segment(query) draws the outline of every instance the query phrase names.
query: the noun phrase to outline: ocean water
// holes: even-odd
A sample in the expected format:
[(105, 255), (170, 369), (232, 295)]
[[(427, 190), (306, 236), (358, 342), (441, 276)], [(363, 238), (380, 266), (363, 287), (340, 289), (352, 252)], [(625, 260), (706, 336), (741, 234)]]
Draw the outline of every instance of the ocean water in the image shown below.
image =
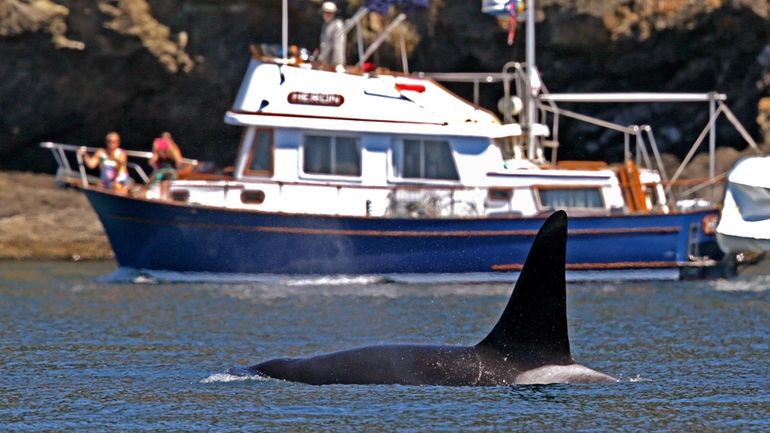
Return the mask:
[(696, 431), (701, 432), (770, 431), (770, 276), (757, 275), (726, 280), (677, 282), (597, 282), (568, 285), (568, 313), (573, 356), (580, 363), (621, 378), (617, 384), (481, 387), (387, 386), (315, 386), (226, 375), (227, 369), (281, 356), (301, 356), (379, 343), (474, 344), (487, 333), (502, 312), (513, 282), (458, 284), (437, 281), (411, 284), (352, 279), (304, 279), (233, 284), (123, 284), (102, 282), (99, 278), (115, 269), (112, 262), (0, 262), (0, 431), (129, 431), (408, 432), (585, 431)]

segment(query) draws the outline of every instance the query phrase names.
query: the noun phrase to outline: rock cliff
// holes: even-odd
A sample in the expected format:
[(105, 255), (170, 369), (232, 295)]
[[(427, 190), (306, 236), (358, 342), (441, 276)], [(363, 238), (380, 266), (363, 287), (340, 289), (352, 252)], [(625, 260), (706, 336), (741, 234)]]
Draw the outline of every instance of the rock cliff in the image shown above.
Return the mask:
[[(280, 43), (280, 1), (232, 0), (182, 0), (171, 2), (153, 0), (0, 0), (0, 169), (53, 171), (54, 163), (36, 144), (46, 140), (99, 146), (107, 130), (121, 131), (125, 148), (148, 149), (152, 138), (162, 130), (172, 130), (187, 155), (229, 165), (241, 131), (223, 124), (222, 117), (232, 101), (248, 61), (248, 43), (255, 41)], [(539, 0), (537, 36), (538, 62), (544, 81), (552, 92), (601, 91), (716, 91), (728, 93), (730, 106), (758, 141), (767, 130), (770, 104), (759, 100), (770, 95), (770, 7), (766, 0)], [(523, 26), (519, 26), (516, 44), (507, 46), (505, 24), (481, 13), (479, 1), (434, 0), (428, 10), (411, 13), (407, 33), (411, 71), (498, 71), (507, 60), (523, 60)], [(621, 124), (650, 122), (655, 126), (661, 147), (681, 158), (707, 120), (706, 109), (692, 106), (594, 106), (572, 107)], [(619, 138), (582, 125), (564, 124), (560, 154), (570, 158), (607, 158), (617, 160), (620, 156)], [(315, 46), (320, 23), (317, 5), (307, 0), (290, 0), (291, 42), (310, 48)], [(397, 50), (388, 42), (374, 58), (379, 64), (399, 68)], [(720, 125), (720, 142), (742, 150), (745, 146), (731, 127)], [(482, 104), (493, 108), (501, 94), (499, 88), (482, 91)], [(388, 16), (366, 20), (366, 39), (389, 20)], [(361, 4), (360, 0), (337, 1), (347, 17)], [(471, 89), (455, 85), (455, 91), (470, 97)], [(355, 37), (350, 40), (350, 54), (355, 52)]]

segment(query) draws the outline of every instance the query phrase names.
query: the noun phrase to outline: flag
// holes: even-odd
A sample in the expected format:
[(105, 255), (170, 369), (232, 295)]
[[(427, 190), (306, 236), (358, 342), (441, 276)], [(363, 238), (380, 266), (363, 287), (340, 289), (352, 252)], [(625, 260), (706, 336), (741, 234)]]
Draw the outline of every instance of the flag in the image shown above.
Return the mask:
[(482, 12), (488, 14), (496, 16), (509, 16), (509, 23), (508, 44), (512, 45), (514, 41), (518, 18), (526, 9), (525, 0), (482, 0)]
[(518, 15), (525, 11), (526, 6), (525, 5), (524, 0), (509, 0), (506, 5), (510, 15), (509, 31), (508, 36), (508, 46), (513, 45), (514, 40), (517, 26)]
[[(510, 5), (514, 0), (482, 0), (482, 6), (481, 8), (483, 13), (495, 16), (510, 16)], [(516, 12), (520, 14), (525, 8), (524, 0), (515, 0), (516, 5)]]
[(366, 0), (365, 5), (369, 10), (381, 14), (387, 14), (391, 5), (396, 7), (403, 11), (409, 11), (421, 7), (426, 8), (429, 6), (430, 0)]

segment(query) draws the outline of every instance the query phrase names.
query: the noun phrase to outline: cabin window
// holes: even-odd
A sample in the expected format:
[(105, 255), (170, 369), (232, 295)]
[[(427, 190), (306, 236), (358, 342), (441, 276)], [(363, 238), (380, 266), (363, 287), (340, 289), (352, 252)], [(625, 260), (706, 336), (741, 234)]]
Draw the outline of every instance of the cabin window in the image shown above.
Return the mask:
[(449, 180), (459, 180), (459, 178), (453, 157), (449, 142), (437, 140), (427, 140), (405, 139), (403, 142), (400, 165), (402, 178), (415, 178)]
[(252, 143), (250, 158), (246, 167), (247, 174), (263, 176), (271, 176), (273, 173), (273, 130), (269, 129), (256, 129)]
[(538, 188), (537, 192), (541, 206), (556, 209), (590, 209), (605, 208), (601, 193), (599, 188)]
[(303, 172), (310, 174), (318, 174), (348, 176), (361, 176), (361, 148), (358, 138), (306, 135), (303, 148)]

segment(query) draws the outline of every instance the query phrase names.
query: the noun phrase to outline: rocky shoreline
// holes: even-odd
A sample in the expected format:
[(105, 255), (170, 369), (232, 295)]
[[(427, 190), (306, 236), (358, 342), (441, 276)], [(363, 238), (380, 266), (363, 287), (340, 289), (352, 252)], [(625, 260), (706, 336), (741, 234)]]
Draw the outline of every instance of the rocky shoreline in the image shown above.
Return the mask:
[[(119, 130), (126, 149), (149, 150), (151, 139), (162, 131), (171, 131), (187, 156), (228, 166), (235, 154), (241, 129), (223, 124), (222, 117), (232, 103), (250, 57), (249, 43), (280, 43), (281, 1), (187, 0), (164, 2), (157, 0), (5, 0), (0, 3), (0, 101), (7, 102), (0, 111), (0, 170), (54, 172), (54, 160), (39, 157), (38, 142), (45, 141), (101, 146), (105, 132)], [(538, 3), (537, 56), (542, 77), (551, 92), (640, 91), (691, 92), (717, 91), (729, 95), (728, 106), (754, 137), (761, 135), (756, 121), (758, 100), (770, 96), (770, 9), (767, 0), (542, 0)], [(429, 8), (411, 11), (403, 29), (410, 70), (432, 72), (500, 71), (508, 60), (524, 60), (522, 25), (514, 45), (507, 46), (507, 24), (481, 12), (479, 1), (433, 0)], [(707, 111), (696, 104), (670, 106), (635, 105), (568, 107), (621, 125), (651, 123), (661, 150), (682, 158), (687, 151), (681, 140), (694, 141), (707, 121)], [(623, 147), (615, 135), (565, 119), (560, 126), (563, 137), (571, 137), (559, 151), (560, 158), (620, 161)], [(290, 0), (290, 42), (312, 50), (317, 44), (321, 21), (318, 10), (320, 0)], [(400, 38), (387, 39), (372, 59), (379, 66), (400, 69)], [(362, 36), (367, 47), (396, 14), (384, 16), (373, 14), (362, 22)], [(719, 124), (719, 144), (742, 150), (746, 144), (729, 125)], [(491, 87), (480, 92), (480, 104), (495, 111), (502, 89)], [(346, 19), (362, 4), (363, 0), (335, 0)], [(450, 89), (467, 98), (472, 97), (472, 86), (447, 83)], [(349, 62), (357, 61), (356, 37), (349, 37)]]
[(77, 190), (64, 188), (57, 185), (53, 175), (16, 172), (0, 172), (0, 200), (3, 204), (0, 208), (0, 259), (43, 259), (66, 260), (109, 259), (114, 256), (101, 224), (84, 195)]

